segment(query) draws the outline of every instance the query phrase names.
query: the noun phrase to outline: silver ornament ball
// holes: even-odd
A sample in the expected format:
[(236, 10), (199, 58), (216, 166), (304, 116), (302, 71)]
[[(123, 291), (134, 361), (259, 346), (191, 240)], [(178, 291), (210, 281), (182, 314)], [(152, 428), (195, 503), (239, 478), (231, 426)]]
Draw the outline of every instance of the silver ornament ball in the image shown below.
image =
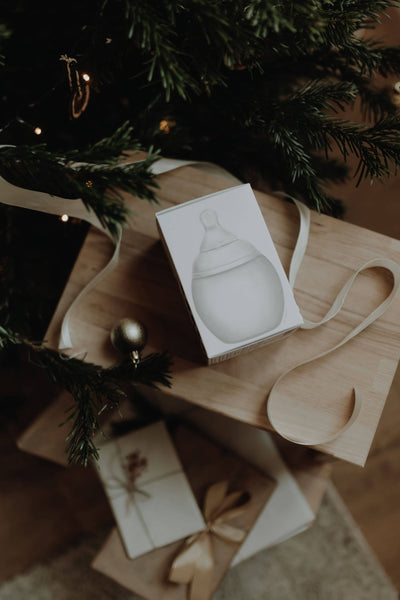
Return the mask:
[(147, 331), (143, 323), (133, 318), (123, 318), (113, 328), (110, 335), (113, 346), (120, 352), (126, 354), (136, 351), (139, 351), (143, 349), (147, 342)]

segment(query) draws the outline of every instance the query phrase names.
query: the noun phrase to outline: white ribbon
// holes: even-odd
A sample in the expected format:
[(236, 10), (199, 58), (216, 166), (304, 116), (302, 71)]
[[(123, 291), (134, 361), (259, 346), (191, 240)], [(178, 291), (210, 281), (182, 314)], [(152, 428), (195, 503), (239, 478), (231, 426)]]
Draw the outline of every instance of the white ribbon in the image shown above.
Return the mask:
[(310, 329), (318, 327), (335, 317), (342, 307), (355, 279), (361, 272), (371, 268), (380, 267), (387, 269), (393, 274), (394, 281), (392, 289), (388, 297), (357, 326), (348, 333), (339, 343), (325, 351), (295, 365), (280, 375), (273, 385), (270, 391), (267, 406), (267, 412), (269, 420), (276, 432), (286, 439), (295, 443), (308, 446), (325, 444), (332, 441), (349, 429), (359, 416), (363, 405), (363, 398), (358, 389), (354, 388), (354, 403), (353, 410), (347, 422), (338, 430), (330, 435), (311, 440), (309, 437), (302, 439), (289, 435), (283, 428), (278, 425), (272, 411), (279, 405), (279, 397), (276, 393), (278, 386), (282, 379), (298, 368), (323, 357), (338, 349), (365, 329), (385, 312), (389, 308), (398, 292), (400, 285), (400, 267), (392, 260), (385, 258), (377, 258), (369, 261), (360, 267), (346, 282), (323, 319), (317, 323), (305, 320), (302, 329)]
[(70, 305), (63, 318), (61, 326), (58, 349), (68, 349), (74, 347), (71, 339), (69, 323), (71, 314), (82, 298), (98, 284), (110, 271), (111, 273), (118, 263), (121, 243), (122, 239), (122, 227), (118, 225), (116, 237), (113, 238), (110, 233), (106, 228), (102, 227), (101, 228), (115, 243), (114, 251), (109, 261), (83, 289), (79, 293)]
[[(354, 388), (355, 400), (352, 413), (346, 424), (333, 434), (315, 440), (294, 438), (278, 425), (272, 411), (279, 404), (279, 398), (276, 392), (278, 386), (287, 375), (296, 369), (329, 354), (357, 335), (377, 319), (388, 309), (398, 292), (400, 285), (400, 267), (392, 260), (385, 258), (375, 258), (362, 265), (347, 281), (337, 296), (323, 319), (318, 322), (305, 320), (302, 329), (312, 329), (324, 324), (336, 316), (342, 307), (355, 279), (361, 272), (371, 268), (380, 267), (390, 270), (394, 279), (392, 291), (387, 298), (335, 346), (288, 369), (277, 379), (270, 390), (267, 405), (267, 412), (271, 425), (281, 436), (295, 443), (305, 445), (320, 445), (334, 440), (351, 426), (357, 419), (362, 409), (363, 401), (360, 392)], [(89, 211), (80, 199), (67, 200), (46, 193), (28, 190), (15, 186), (0, 177), (0, 202), (7, 204), (53, 214), (67, 213), (71, 216), (85, 220), (111, 237), (107, 229), (102, 226), (95, 214)], [(123, 229), (119, 228), (112, 257), (107, 264), (81, 291), (71, 304), (63, 319), (60, 336), (59, 349), (72, 348), (72, 343), (69, 330), (70, 315), (83, 296), (95, 287), (117, 265)], [(310, 223), (310, 211), (306, 205), (296, 199), (281, 192), (275, 192), (275, 194), (291, 197), (298, 209), (300, 217), (300, 228), (289, 271), (289, 281), (292, 289), (302, 263), (308, 242)], [(151, 166), (154, 175), (159, 175), (181, 167), (190, 165), (240, 184), (240, 180), (224, 169), (212, 163), (162, 158)]]
[[(296, 369), (321, 358), (338, 349), (365, 329), (377, 319), (389, 308), (398, 292), (400, 285), (400, 266), (389, 258), (375, 258), (364, 264), (347, 280), (324, 317), (320, 321), (315, 322), (305, 319), (301, 329), (313, 329), (326, 323), (335, 317), (340, 311), (355, 280), (360, 273), (371, 268), (381, 267), (390, 271), (393, 276), (393, 286), (389, 296), (358, 325), (353, 329), (337, 344), (331, 348), (293, 366), (280, 375), (270, 390), (267, 405), (267, 414), (270, 422), (276, 432), (289, 441), (303, 445), (311, 446), (325, 444), (332, 441), (349, 429), (359, 416), (363, 405), (363, 398), (358, 389), (354, 388), (354, 403), (352, 412), (346, 423), (333, 434), (312, 440), (308, 437), (303, 439), (289, 435), (282, 427), (278, 425), (273, 413), (274, 409), (279, 405), (279, 397), (277, 393), (278, 386), (282, 380)], [(300, 227), (289, 270), (289, 282), (293, 290), (300, 267), (304, 257), (309, 237), (310, 223), (310, 211), (307, 206), (293, 197), (281, 192), (274, 192), (275, 195), (286, 196), (292, 199), (298, 209), (300, 218)]]
[[(70, 315), (80, 300), (104, 278), (109, 272), (113, 270), (118, 262), (122, 233), (122, 228), (118, 226), (117, 235), (113, 237), (107, 228), (102, 225), (94, 212), (89, 210), (80, 198), (74, 199), (66, 199), (43, 192), (26, 189), (13, 185), (0, 176), (0, 202), (8, 205), (56, 215), (68, 214), (68, 216), (86, 221), (110, 237), (115, 244), (113, 255), (107, 264), (81, 291), (71, 304), (62, 321), (60, 337), (58, 349), (68, 349), (73, 347), (70, 335), (69, 326)], [(1, 145), (0, 150), (7, 145)]]

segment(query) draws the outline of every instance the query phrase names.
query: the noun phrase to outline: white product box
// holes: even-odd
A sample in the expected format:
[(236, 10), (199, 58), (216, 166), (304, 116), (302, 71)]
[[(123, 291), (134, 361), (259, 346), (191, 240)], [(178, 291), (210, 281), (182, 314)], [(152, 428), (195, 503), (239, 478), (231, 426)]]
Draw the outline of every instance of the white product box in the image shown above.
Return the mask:
[(250, 185), (244, 184), (160, 211), (156, 215), (159, 232), (197, 329), (208, 364), (219, 362), (262, 344), (274, 341), (302, 325), (303, 320), (258, 204)]
[(193, 534), (205, 528), (204, 520), (182, 467), (174, 446), (163, 421), (161, 421), (104, 444), (100, 447), (99, 474), (110, 502), (128, 557), (133, 558)]

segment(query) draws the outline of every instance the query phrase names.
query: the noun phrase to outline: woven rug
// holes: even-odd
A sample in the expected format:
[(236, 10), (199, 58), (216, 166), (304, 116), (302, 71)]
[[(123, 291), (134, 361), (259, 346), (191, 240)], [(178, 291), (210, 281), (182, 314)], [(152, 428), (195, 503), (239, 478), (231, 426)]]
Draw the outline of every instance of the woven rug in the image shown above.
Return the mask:
[[(333, 486), (327, 492), (316, 521), (312, 528), (271, 549), (263, 551), (229, 571), (212, 600), (397, 600), (399, 597), (356, 526)], [(0, 600), (140, 600), (137, 596), (90, 568), (90, 563), (104, 540), (108, 532), (103, 532), (74, 547), (48, 564), (42, 564), (0, 586)]]

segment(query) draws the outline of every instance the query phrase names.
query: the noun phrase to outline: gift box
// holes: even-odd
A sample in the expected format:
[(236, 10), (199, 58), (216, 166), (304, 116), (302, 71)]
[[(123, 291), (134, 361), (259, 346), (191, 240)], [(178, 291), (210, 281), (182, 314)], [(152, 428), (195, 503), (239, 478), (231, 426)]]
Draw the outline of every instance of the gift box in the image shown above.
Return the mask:
[(99, 450), (99, 475), (103, 483), (113, 511), (128, 557), (133, 558), (204, 529), (205, 523), (170, 436), (163, 420), (120, 437), (101, 446)]
[(245, 184), (178, 205), (156, 213), (157, 223), (161, 238), (179, 283), (200, 339), (208, 364), (216, 363), (262, 344), (275, 341), (302, 325), (303, 320), (258, 204), (250, 185)]
[[(93, 562), (93, 567), (148, 600), (187, 600), (192, 592), (193, 581), (190, 577), (186, 584), (168, 581), (170, 576), (175, 580), (191, 572), (195, 581), (198, 575), (196, 565), (201, 572), (205, 569), (210, 577), (208, 584), (202, 580), (198, 597), (207, 600), (218, 586), (241, 545), (275, 488), (275, 482), (242, 459), (191, 428), (180, 425), (172, 435), (186, 474), (199, 505), (203, 506), (206, 497), (210, 506), (209, 491), (221, 494), (222, 486), (226, 486), (219, 500), (220, 508), (206, 518), (208, 527), (192, 539), (173, 543), (132, 560), (125, 553), (117, 529), (113, 530)], [(232, 506), (229, 501), (232, 492), (236, 498), (242, 497), (242, 491), (248, 499), (244, 505)], [(217, 531), (221, 524), (231, 536), (224, 536), (224, 531)], [(195, 554), (194, 564), (190, 562), (192, 558)]]
[[(233, 559), (232, 566), (251, 557), (260, 551), (280, 543), (308, 528), (315, 521), (315, 516), (291, 472), (282, 457), (270, 433), (216, 413), (211, 420), (208, 411), (196, 408), (185, 412), (184, 417), (206, 434), (228, 449), (236, 453), (263, 472), (274, 478), (276, 486), (268, 502), (260, 513), (254, 526)], [(297, 455), (301, 457), (301, 449), (297, 448)], [(306, 464), (304, 456), (302, 461)]]

